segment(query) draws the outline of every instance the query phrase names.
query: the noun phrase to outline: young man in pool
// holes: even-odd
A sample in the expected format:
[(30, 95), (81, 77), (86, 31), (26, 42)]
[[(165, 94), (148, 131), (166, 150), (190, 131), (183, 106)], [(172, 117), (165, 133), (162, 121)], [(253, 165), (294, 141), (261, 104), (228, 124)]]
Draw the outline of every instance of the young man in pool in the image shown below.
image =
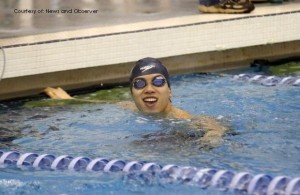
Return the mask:
[[(158, 59), (148, 57), (137, 61), (131, 71), (129, 80), (131, 93), (134, 102), (119, 102), (115, 104), (131, 109), (135, 111), (139, 111), (146, 114), (177, 119), (191, 119), (193, 127), (204, 131), (204, 136), (199, 140), (209, 145), (216, 145), (227, 130), (227, 128), (223, 126), (216, 120), (210, 117), (202, 116), (193, 117), (192, 115), (185, 111), (173, 106), (171, 100), (172, 94), (168, 71), (166, 68)], [(54, 99), (74, 99), (60, 88), (45, 88), (45, 93)]]
[[(184, 111), (172, 106), (171, 102), (171, 98), (172, 94), (170, 85), (169, 76), (168, 72), (166, 68), (159, 60), (152, 58), (148, 57), (137, 61), (131, 72), (129, 80), (130, 82), (130, 88), (132, 96), (134, 103), (129, 101), (125, 101), (116, 103), (118, 105), (128, 108), (132, 110), (139, 111), (143, 113), (154, 115), (159, 115), (170, 118), (183, 119), (191, 118), (192, 117), (188, 112)], [(74, 99), (61, 88), (56, 88), (56, 89), (47, 87), (44, 91), (47, 95), (54, 99)]]
[[(170, 118), (184, 119), (191, 118), (190, 114), (173, 106), (171, 102), (172, 93), (170, 85), (169, 75), (167, 70), (165, 66), (158, 60), (153, 58), (148, 57), (137, 61), (131, 72), (129, 80), (130, 82), (130, 86), (131, 94), (135, 104), (135, 109), (147, 114), (158, 115)], [(121, 102), (118, 104), (126, 106), (126, 102)], [(131, 108), (134, 108), (132, 105)]]

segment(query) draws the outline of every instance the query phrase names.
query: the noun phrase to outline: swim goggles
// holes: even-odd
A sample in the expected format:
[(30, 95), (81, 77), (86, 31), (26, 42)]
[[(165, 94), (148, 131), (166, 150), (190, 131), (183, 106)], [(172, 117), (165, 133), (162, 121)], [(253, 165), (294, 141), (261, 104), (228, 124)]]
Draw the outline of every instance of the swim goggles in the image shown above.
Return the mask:
[[(159, 75), (155, 77), (154, 77), (151, 83), (152, 83), (152, 85), (156, 87), (160, 87), (164, 86), (165, 82), (166, 84), (166, 80), (163, 76)], [(133, 81), (133, 87), (136, 89), (143, 89), (147, 84), (146, 80), (142, 78), (138, 78)]]

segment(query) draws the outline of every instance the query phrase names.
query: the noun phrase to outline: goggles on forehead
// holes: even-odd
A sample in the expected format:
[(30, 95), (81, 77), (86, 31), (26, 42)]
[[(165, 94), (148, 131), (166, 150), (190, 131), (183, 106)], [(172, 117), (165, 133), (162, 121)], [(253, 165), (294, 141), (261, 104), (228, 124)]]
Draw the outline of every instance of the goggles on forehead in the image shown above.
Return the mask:
[[(166, 80), (163, 76), (159, 75), (153, 78), (151, 84), (152, 82), (152, 85), (156, 87), (160, 87), (164, 86), (165, 82), (166, 84)], [(147, 84), (146, 80), (142, 78), (138, 78), (133, 81), (133, 87), (136, 89), (143, 89)]]

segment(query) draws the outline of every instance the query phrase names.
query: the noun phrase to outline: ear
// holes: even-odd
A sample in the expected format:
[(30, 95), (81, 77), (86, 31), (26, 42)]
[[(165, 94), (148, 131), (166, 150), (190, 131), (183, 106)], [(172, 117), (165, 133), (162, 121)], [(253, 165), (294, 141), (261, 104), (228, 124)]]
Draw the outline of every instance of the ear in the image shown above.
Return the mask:
[(170, 97), (172, 97), (172, 91), (170, 87), (169, 89)]

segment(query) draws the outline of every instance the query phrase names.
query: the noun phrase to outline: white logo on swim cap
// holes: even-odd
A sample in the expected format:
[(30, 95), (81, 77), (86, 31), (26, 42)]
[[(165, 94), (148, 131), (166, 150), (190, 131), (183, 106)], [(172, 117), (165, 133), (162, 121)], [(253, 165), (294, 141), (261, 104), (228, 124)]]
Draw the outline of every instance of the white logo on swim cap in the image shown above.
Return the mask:
[(150, 69), (155, 68), (155, 65), (151, 64), (153, 65), (148, 65), (140, 68), (141, 71), (144, 72)]

